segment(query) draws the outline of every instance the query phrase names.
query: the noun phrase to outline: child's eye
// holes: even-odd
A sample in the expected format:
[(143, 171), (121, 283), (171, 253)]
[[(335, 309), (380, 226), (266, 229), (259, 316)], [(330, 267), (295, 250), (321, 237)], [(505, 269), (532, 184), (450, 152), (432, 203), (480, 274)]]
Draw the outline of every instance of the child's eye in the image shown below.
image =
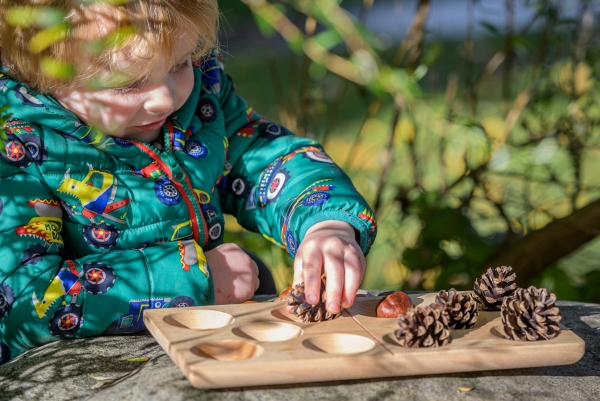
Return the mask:
[(130, 87), (115, 88), (111, 88), (110, 91), (113, 94), (118, 94), (116, 95), (123, 94), (133, 93), (139, 90), (138, 89), (138, 88), (134, 86), (128, 86)]
[(173, 67), (169, 72), (171, 74), (173, 74), (179, 72), (187, 67), (191, 66), (191, 62), (190, 58), (187, 58), (184, 62)]

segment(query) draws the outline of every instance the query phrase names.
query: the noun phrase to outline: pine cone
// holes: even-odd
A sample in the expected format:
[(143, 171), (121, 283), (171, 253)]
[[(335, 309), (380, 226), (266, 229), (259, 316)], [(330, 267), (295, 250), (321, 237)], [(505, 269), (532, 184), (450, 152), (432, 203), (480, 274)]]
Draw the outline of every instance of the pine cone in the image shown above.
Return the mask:
[(444, 307), (437, 305), (431, 305), (424, 307), (418, 307), (409, 309), (406, 314), (398, 316), (400, 329), (394, 332), (399, 341), (400, 345), (408, 348), (429, 347), (440, 347), (451, 343), (450, 330), (448, 324), (448, 316), (444, 311)]
[(517, 288), (517, 284), (515, 283), (516, 275), (512, 270), (512, 267), (502, 266), (492, 270), (490, 267), (483, 276), (475, 281), (473, 298), (480, 304), (483, 310), (499, 310), (504, 298), (510, 296)]
[(326, 310), (325, 303), (326, 299), (325, 282), (323, 278), (321, 281), (321, 295), (319, 303), (316, 305), (309, 304), (305, 299), (305, 290), (304, 283), (295, 286), (288, 295), (288, 305), (292, 306), (291, 310), (294, 315), (301, 318), (304, 323), (332, 320), (340, 316), (341, 315), (341, 311), (334, 315), (332, 315)]
[(557, 336), (560, 329), (558, 323), (562, 318), (560, 314), (559, 308), (555, 306), (556, 295), (552, 293), (548, 293), (545, 288), (539, 289), (533, 286), (526, 289), (520, 288), (516, 290), (512, 297), (504, 298), (501, 309), (501, 317), (503, 325), (503, 333), (505, 337), (512, 340), (531, 341), (541, 339), (550, 340)]
[(477, 303), (469, 292), (458, 293), (453, 287), (447, 292), (443, 290), (436, 296), (435, 303), (444, 307), (449, 319), (449, 327), (453, 329), (468, 329), (473, 327), (477, 321), (479, 314), (477, 310)]

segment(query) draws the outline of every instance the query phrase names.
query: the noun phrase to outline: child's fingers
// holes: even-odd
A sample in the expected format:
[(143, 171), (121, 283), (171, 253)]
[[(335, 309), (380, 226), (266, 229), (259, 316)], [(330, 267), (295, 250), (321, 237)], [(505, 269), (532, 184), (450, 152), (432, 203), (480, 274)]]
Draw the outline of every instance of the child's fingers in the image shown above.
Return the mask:
[(346, 252), (344, 256), (345, 274), (345, 282), (342, 300), (342, 305), (345, 309), (351, 307), (355, 298), (356, 294), (364, 276), (366, 265), (362, 253), (359, 254), (352, 252)]
[(292, 287), (294, 287), (299, 284), (303, 283), (302, 257), (302, 256), (301, 252), (298, 252), (294, 260), (294, 269)]
[(254, 289), (254, 292), (256, 292), (260, 286), (260, 279), (257, 277), (256, 277)]
[(316, 251), (302, 256), (302, 280), (305, 284), (306, 301), (315, 306), (319, 301), (320, 297), (321, 275), (323, 263), (323, 257), (321, 251)]
[(258, 277), (259, 273), (259, 269), (257, 263), (252, 259), (250, 259), (251, 269), (253, 274)]
[(254, 287), (254, 291), (252, 292), (257, 292), (259, 285), (260, 287), (260, 280), (258, 276), (259, 275), (259, 271), (257, 263), (252, 259), (250, 259), (250, 264), (252, 277), (252, 281), (251, 281)]
[(344, 263), (344, 258), (343, 254), (339, 249), (334, 252), (331, 251), (325, 254), (325, 261), (324, 268), (326, 276), (326, 286), (327, 300), (326, 309), (332, 314), (337, 314), (340, 310), (341, 300), (345, 278)]

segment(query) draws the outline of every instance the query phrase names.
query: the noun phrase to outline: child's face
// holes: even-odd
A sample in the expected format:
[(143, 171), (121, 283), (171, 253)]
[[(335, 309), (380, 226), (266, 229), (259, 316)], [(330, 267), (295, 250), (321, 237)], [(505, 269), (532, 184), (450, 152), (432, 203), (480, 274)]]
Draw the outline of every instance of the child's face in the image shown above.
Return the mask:
[[(169, 115), (180, 108), (188, 98), (192, 91), (194, 80), (190, 54), (195, 47), (195, 43), (182, 36), (174, 39), (174, 61), (170, 63), (164, 55), (155, 65), (145, 80), (132, 80), (122, 87), (98, 90), (82, 88), (63, 90), (52, 94), (64, 107), (72, 112), (84, 123), (91, 125), (112, 136), (125, 139), (133, 139), (148, 142), (154, 141), (162, 131), (162, 126)], [(133, 67), (126, 54), (117, 53), (119, 67), (130, 76), (136, 77)]]

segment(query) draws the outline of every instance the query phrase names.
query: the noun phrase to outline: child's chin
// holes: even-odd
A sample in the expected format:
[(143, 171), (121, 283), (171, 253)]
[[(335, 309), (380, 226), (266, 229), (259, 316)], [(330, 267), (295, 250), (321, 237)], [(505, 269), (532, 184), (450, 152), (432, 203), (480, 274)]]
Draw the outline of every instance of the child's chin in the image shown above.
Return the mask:
[(160, 133), (160, 130), (157, 130), (149, 132), (129, 132), (118, 135), (112, 135), (121, 139), (131, 140), (135, 140), (144, 142), (148, 142), (150, 143), (156, 141)]

